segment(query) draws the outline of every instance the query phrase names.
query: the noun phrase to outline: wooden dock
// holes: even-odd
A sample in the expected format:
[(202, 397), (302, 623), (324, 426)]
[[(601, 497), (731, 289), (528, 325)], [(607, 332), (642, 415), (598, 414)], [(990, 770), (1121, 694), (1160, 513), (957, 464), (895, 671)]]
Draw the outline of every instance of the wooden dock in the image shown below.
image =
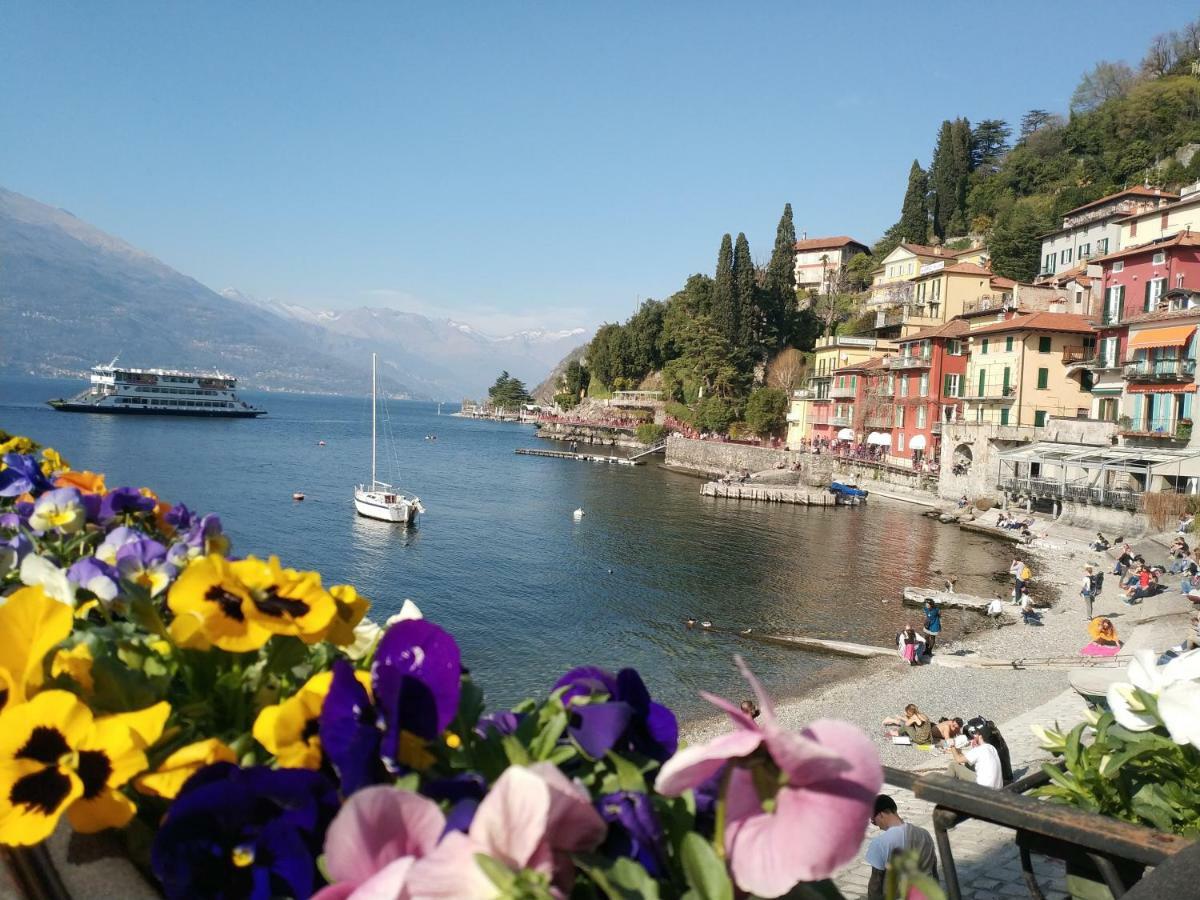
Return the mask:
[(517, 448), (514, 452), (520, 455), (524, 455), (600, 463), (635, 466), (644, 464), (639, 461), (619, 456), (568, 452), (527, 448)]
[(923, 607), (926, 598), (932, 598), (939, 609), (956, 609), (976, 612), (985, 614), (991, 599), (966, 594), (954, 593), (926, 588), (910, 586), (903, 589), (903, 605), (913, 607)]
[(798, 649), (856, 658), (866, 658), (898, 656), (897, 649), (860, 644), (844, 641), (814, 638), (766, 632), (758, 632), (750, 629), (738, 630), (711, 625), (707, 626), (697, 623), (694, 628), (700, 630)]
[(834, 496), (825, 491), (812, 492), (805, 488), (786, 486), (775, 486), (740, 483), (729, 484), (712, 480), (701, 487), (701, 496), (739, 500), (823, 507), (838, 505)]

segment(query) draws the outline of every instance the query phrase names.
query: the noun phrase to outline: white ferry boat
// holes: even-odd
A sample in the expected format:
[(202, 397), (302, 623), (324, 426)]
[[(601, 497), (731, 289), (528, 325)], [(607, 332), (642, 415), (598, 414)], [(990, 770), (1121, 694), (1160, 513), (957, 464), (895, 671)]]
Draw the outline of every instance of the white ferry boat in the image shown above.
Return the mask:
[(88, 389), (71, 398), (49, 400), (47, 404), (59, 411), (114, 414), (169, 415), (249, 418), (264, 415), (266, 410), (246, 403), (235, 396), (236, 378), (219, 372), (198, 373), (164, 369), (142, 369), (117, 365), (116, 358), (111, 363), (93, 367)]

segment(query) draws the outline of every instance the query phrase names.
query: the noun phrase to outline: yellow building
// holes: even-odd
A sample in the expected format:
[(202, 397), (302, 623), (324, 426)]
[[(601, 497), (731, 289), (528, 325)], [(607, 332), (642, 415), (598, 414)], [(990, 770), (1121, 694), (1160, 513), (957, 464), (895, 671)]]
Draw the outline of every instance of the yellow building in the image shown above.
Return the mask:
[(960, 315), (1003, 306), (1004, 294), (1012, 294), (1017, 282), (993, 274), (988, 268), (974, 263), (940, 260), (922, 265), (918, 275), (906, 285), (907, 300), (876, 311), (876, 335), (886, 338), (904, 338), (922, 329), (940, 326)]
[(1119, 249), (1124, 250), (1174, 235), (1182, 231), (1200, 232), (1200, 186), (1193, 185), (1182, 192), (1178, 200), (1163, 198), (1157, 207), (1132, 214), (1118, 222), (1120, 229), (1120, 242)]
[(972, 328), (969, 334), (970, 352), (965, 388), (964, 417), (966, 422), (999, 425), (1044, 426), (1049, 416), (1085, 417), (1090, 414), (1092, 395), (1083, 383), (1088, 374), (1077, 368), (1068, 370), (1068, 363), (1078, 358), (1081, 351), (1094, 347), (1094, 331), (1087, 317), (1068, 313), (1036, 312)]
[(789, 408), (787, 440), (790, 447), (798, 447), (801, 440), (812, 438), (814, 426), (819, 431), (830, 425), (833, 413), (833, 399), (847, 399), (833, 396), (849, 390), (849, 397), (853, 398), (853, 389), (835, 389), (832, 382), (835, 369), (864, 362), (874, 356), (895, 350), (896, 344), (871, 337), (863, 337), (835, 335), (820, 338), (816, 341), (810, 364), (810, 375), (805, 389), (794, 391)]

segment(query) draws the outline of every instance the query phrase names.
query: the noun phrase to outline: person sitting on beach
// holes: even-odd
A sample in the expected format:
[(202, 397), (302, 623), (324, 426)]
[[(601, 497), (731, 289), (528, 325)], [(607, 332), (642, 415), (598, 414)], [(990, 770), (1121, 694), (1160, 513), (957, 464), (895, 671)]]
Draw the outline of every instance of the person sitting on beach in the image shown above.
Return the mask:
[(1180, 515), (1177, 526), (1177, 533), (1183, 534), (1191, 530), (1194, 519), (1194, 516), (1190, 513), (1185, 513)]
[(742, 701), (739, 706), (740, 710), (752, 719), (757, 719), (760, 715), (760, 709), (755, 701), (747, 699)]
[(909, 662), (910, 666), (916, 666), (920, 664), (920, 658), (923, 654), (925, 643), (924, 639), (911, 625), (907, 625), (897, 636), (897, 643), (899, 655)]
[(1023, 621), (1025, 625), (1042, 625), (1041, 616), (1035, 609), (1033, 600), (1026, 587), (1022, 591), (1020, 607)]
[(937, 723), (933, 725), (931, 735), (936, 743), (947, 746), (955, 742), (963, 733), (964, 724), (962, 718), (952, 718), (942, 717)]
[(1110, 545), (1109, 543), (1102, 533), (1097, 532), (1097, 540), (1090, 545), (1092, 550), (1099, 552), (1109, 549)]
[(1135, 605), (1145, 598), (1151, 596), (1157, 592), (1157, 578), (1148, 566), (1138, 565), (1137, 581), (1126, 590), (1122, 601), (1128, 605)]
[(1172, 574), (1177, 574), (1185, 568), (1190, 554), (1190, 549), (1183, 536), (1177, 536), (1168, 550), (1168, 558), (1167, 571)]
[(963, 729), (964, 735), (969, 739), (977, 735), (981, 737), (983, 741), (993, 747), (996, 751), (1000, 762), (1002, 783), (1007, 784), (1013, 780), (1013, 775), (1010, 752), (1007, 743), (994, 721), (981, 715), (973, 717), (966, 722)]
[(1187, 561), (1182, 571), (1183, 577), (1181, 581), (1181, 593), (1188, 594), (1195, 590), (1200, 589), (1200, 545), (1193, 550), (1191, 557)]
[(1121, 581), (1120, 586), (1122, 590), (1126, 590), (1137, 585), (1144, 571), (1149, 572), (1141, 558), (1134, 556), (1131, 561)]
[(932, 744), (932, 723), (928, 716), (920, 712), (916, 705), (910, 703), (904, 709), (904, 715), (900, 717), (887, 717), (881, 723), (886, 726), (897, 726), (899, 730), (893, 731), (889, 730), (888, 735), (895, 737), (902, 733), (911, 739), (914, 744)]
[(968, 747), (964, 751), (952, 745), (948, 748), (953, 760), (948, 765), (949, 774), (957, 780), (973, 781), (980, 786), (999, 790), (1003, 785), (1001, 764), (999, 754), (996, 748), (984, 740), (981, 733), (977, 732), (970, 739)]
[(900, 816), (894, 799), (887, 795), (881, 794), (876, 798), (870, 822), (882, 832), (873, 837), (867, 847), (865, 859), (872, 870), (866, 891), (868, 900), (883, 900), (887, 867), (893, 855), (904, 852), (915, 852), (919, 869), (937, 880), (935, 843), (927, 830), (904, 821)]
[(1112, 574), (1120, 576), (1123, 576), (1131, 564), (1133, 559), (1132, 550), (1128, 543), (1122, 545), (1121, 551), (1115, 562)]
[(1004, 609), (1004, 602), (998, 597), (992, 599), (988, 604), (985, 610), (985, 614), (989, 617), (998, 619), (1002, 616)]
[(963, 494), (958, 501), (957, 505), (959, 509), (963, 509), (968, 505), (969, 501), (967, 495)]
[(1116, 646), (1120, 644), (1119, 636), (1112, 621), (1108, 617), (1100, 616), (1090, 621), (1088, 630), (1089, 635), (1096, 644), (1103, 646)]

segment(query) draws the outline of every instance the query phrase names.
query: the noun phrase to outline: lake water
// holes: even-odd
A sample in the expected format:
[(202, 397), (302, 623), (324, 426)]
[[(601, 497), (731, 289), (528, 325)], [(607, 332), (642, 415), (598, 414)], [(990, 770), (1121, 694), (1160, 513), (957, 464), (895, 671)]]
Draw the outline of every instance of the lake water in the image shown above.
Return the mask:
[[(911, 506), (878, 499), (860, 508), (813, 509), (732, 502), (699, 497), (700, 481), (650, 465), (635, 468), (518, 456), (515, 447), (554, 446), (534, 438), (531, 427), (439, 416), (435, 403), (389, 403), (395, 457), (380, 447), (380, 477), (420, 496), (428, 511), (414, 531), (356, 516), (351, 499), (355, 483), (370, 477), (370, 399), (246, 393), (270, 413), (258, 421), (58, 414), (43, 401), (79, 391), (80, 383), (0, 378), (0, 427), (57, 448), (74, 466), (108, 473), (108, 485), (144, 485), (195, 510), (220, 513), (237, 553), (278, 554), (286, 566), (319, 569), (327, 583), (351, 583), (373, 601), (373, 616), (380, 622), (408, 597), (454, 634), (494, 708), (546, 689), (565, 669), (581, 663), (639, 668), (654, 695), (688, 716), (710, 709), (696, 695), (703, 688), (737, 699), (748, 694), (731, 661), (738, 652), (777, 694), (796, 694), (815, 686), (833, 659), (683, 627), (686, 617), (708, 618), (716, 625), (890, 645), (898, 628), (920, 615), (899, 605), (900, 586), (935, 582), (937, 571), (956, 573), (962, 592), (989, 593), (992, 573), (1007, 569), (1006, 547), (923, 517)], [(571, 518), (577, 506), (587, 511), (579, 523)]]

